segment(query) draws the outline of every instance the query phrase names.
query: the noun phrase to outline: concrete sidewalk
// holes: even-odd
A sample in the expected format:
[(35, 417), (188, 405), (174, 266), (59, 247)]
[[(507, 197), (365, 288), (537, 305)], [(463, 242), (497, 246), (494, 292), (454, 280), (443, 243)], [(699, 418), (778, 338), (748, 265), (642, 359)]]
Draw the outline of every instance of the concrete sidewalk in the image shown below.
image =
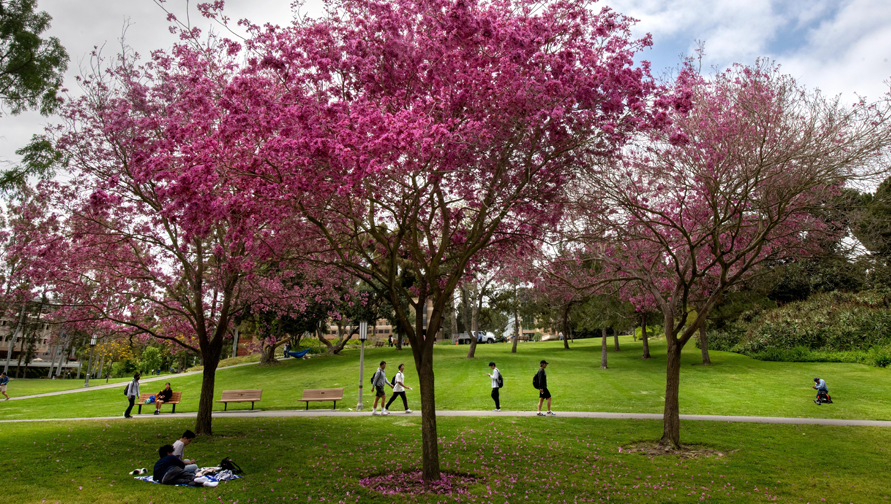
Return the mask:
[[(679, 415), (682, 421), (746, 422), (751, 423), (816, 425), (883, 427), (891, 427), (891, 421), (805, 418), (738, 416), (699, 415)], [(371, 417), (370, 411), (361, 412), (345, 410), (277, 410), (273, 411), (251, 410), (213, 412), (214, 418), (283, 418), (306, 417)], [(557, 418), (633, 419), (662, 420), (662, 414), (615, 413), (601, 412), (557, 412)], [(536, 411), (457, 411), (445, 410), (436, 412), (438, 417), (536, 417)], [(44, 422), (125, 420), (121, 416), (109, 417), (15, 420), (0, 420), (0, 423), (21, 422)], [(151, 414), (135, 415), (133, 421), (146, 421), (161, 418), (188, 419), (196, 417), (197, 413), (179, 413), (156, 416)], [(392, 412), (389, 416), (379, 417), (382, 421), (403, 417), (420, 418), (420, 411), (407, 414), (400, 412)]]
[[(23, 396), (12, 396), (9, 400), (21, 400), (35, 398), (61, 395), (86, 392), (121, 387), (121, 391), (128, 382), (118, 382), (94, 386), (77, 388), (68, 390)], [(140, 385), (151, 382), (160, 381), (164, 381), (203, 373), (203, 370), (170, 375), (166, 375), (142, 378), (139, 380)], [(258, 365), (258, 361), (252, 363), (240, 364), (218, 368), (217, 371), (225, 370), (240, 367)], [(102, 379), (92, 379), (97, 381)], [(13, 381), (9, 382), (14, 385)]]

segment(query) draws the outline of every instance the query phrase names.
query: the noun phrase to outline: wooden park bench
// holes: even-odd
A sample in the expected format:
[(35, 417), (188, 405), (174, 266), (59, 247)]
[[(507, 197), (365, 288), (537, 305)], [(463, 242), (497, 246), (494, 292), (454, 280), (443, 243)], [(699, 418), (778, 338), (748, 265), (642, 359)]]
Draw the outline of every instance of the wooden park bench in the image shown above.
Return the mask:
[(251, 409), (254, 410), (254, 402), (261, 400), (262, 393), (262, 389), (251, 389), (247, 390), (241, 390), (223, 391), (222, 394), (221, 399), (215, 402), (224, 403), (224, 412), (227, 408), (229, 402), (251, 402), (252, 404)]
[(343, 399), (343, 388), (336, 389), (304, 389), (301, 400), (306, 402), (306, 409), (307, 411), (309, 402), (334, 401), (334, 409), (336, 409), (336, 402)]
[[(141, 414), (141, 408), (146, 405), (147, 409), (147, 413), (155, 408), (156, 404), (154, 402), (146, 404), (145, 401), (151, 397), (149, 396), (157, 396), (157, 393), (142, 393), (139, 397), (138, 410), (138, 414)], [(180, 403), (181, 399), (181, 392), (173, 392), (170, 400), (163, 403), (162, 406), (170, 404), (174, 406), (172, 412), (175, 413), (176, 405)]]

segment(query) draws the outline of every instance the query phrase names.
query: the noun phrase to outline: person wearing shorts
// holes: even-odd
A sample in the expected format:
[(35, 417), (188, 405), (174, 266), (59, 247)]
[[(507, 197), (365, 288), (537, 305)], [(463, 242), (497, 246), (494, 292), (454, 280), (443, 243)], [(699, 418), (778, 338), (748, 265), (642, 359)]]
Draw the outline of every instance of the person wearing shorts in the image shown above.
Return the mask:
[[(547, 376), (545, 370), (548, 364), (544, 359), (540, 363), (540, 369), (538, 373), (539, 393), (540, 391), (537, 416), (555, 416), (555, 413), (551, 411), (551, 395), (547, 387)], [(547, 414), (543, 414), (541, 410), (545, 399), (547, 402)]]
[(5, 401), (10, 399), (7, 393), (7, 386), (9, 379), (6, 372), (0, 372), (0, 392), (6, 398)]
[[(386, 395), (384, 387), (389, 385), (392, 389), (393, 386), (387, 379), (385, 374), (386, 362), (381, 360), (380, 366), (373, 377), (372, 382), (375, 388), (375, 399), (372, 410), (372, 415), (389, 415), (389, 412), (385, 406), (386, 402)], [(381, 407), (381, 412), (377, 413), (377, 407), (378, 401), (380, 401)]]

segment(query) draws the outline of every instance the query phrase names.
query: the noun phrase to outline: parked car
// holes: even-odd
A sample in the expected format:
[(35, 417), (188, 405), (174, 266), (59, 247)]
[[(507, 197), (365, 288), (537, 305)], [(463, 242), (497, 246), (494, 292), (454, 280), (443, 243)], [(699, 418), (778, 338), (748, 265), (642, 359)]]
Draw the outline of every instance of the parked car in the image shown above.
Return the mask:
[(496, 343), (496, 338), (494, 334), (490, 332), (477, 331), (476, 336), (477, 334), (477, 342), (482, 344), (491, 343)]

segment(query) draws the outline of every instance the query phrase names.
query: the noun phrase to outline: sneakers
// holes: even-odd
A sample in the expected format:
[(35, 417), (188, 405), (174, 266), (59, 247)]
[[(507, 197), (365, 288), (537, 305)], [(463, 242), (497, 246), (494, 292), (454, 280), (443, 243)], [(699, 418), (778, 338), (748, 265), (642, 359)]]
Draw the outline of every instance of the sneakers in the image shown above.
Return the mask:
[(553, 411), (548, 411), (547, 414), (547, 416), (556, 416), (556, 413), (552, 412)]
[(499, 408), (497, 408), (492, 411), (496, 412), (500, 412), (502, 410)]
[(156, 409), (154, 413), (154, 415), (160, 415), (160, 411)]
[(545, 414), (540, 411), (537, 414), (537, 416), (545, 416)]
[(380, 414), (376, 409), (372, 409), (372, 416), (376, 416)]
[(407, 409), (406, 408), (405, 413), (408, 414), (412, 413), (412, 410), (411, 409)]
[(207, 481), (203, 483), (204, 488), (205, 487), (214, 487), (218, 486), (218, 482), (211, 481)]
[(817, 405), (821, 405), (821, 401), (819, 399), (815, 399), (814, 401)]
[(129, 419), (133, 418), (132, 416), (125, 414), (124, 413), (123, 418), (125, 418)]
[(388, 415), (390, 414), (388, 410), (389, 409), (383, 408), (381, 414), (384, 415)]
[(202, 484), (210, 481), (209, 479), (204, 476), (199, 476), (201, 477), (197, 477), (192, 480), (198, 483), (202, 483)]

